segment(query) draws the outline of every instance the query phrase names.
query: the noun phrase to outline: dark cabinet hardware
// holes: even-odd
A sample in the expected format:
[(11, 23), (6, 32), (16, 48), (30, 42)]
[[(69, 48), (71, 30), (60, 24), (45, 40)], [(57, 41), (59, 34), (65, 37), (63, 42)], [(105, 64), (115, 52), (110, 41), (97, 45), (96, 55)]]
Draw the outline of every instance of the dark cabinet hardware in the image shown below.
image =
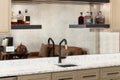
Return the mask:
[(116, 75), (120, 73), (118, 72), (115, 72), (111, 73), (107, 73), (107, 75)]
[(74, 78), (65, 78), (63, 79), (58, 79), (61, 80), (72, 80)]
[(96, 75), (86, 75), (88, 76), (83, 76), (83, 78), (87, 78), (96, 77)]

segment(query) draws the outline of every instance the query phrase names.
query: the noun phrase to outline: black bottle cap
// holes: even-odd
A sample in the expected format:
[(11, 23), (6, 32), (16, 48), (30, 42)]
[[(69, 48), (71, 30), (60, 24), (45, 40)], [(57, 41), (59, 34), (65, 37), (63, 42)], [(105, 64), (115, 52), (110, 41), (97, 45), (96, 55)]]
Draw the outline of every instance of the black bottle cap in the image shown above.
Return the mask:
[(21, 11), (19, 9), (19, 14), (21, 14)]
[(89, 13), (92, 15), (92, 12)]
[(81, 15), (83, 15), (83, 12), (80, 12)]
[(29, 12), (27, 11), (29, 10), (25, 9), (25, 13)]

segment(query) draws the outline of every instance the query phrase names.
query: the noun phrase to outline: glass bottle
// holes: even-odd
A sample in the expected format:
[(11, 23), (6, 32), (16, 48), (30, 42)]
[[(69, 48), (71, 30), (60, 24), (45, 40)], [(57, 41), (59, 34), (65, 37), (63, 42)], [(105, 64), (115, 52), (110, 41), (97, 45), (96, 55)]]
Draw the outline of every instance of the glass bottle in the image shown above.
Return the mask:
[(84, 21), (83, 12), (80, 12), (81, 15), (79, 16), (78, 20), (78, 24), (84, 24)]
[(27, 9), (25, 9), (24, 20), (25, 25), (26, 24), (30, 24), (30, 17)]
[(105, 22), (105, 17), (103, 16), (101, 11), (99, 11), (97, 16), (95, 18), (95, 23), (98, 24), (104, 24)]
[(23, 24), (24, 23), (23, 20), (23, 16), (20, 10), (19, 13), (17, 16), (17, 23), (19, 24)]
[(13, 11), (12, 10), (11, 20), (11, 24), (17, 24), (17, 17)]
[(88, 25), (91, 24), (92, 24), (91, 16), (89, 12), (87, 12), (85, 17), (84, 18), (84, 24)]
[(91, 24), (93, 24), (93, 14), (94, 13), (90, 12), (91, 20)]

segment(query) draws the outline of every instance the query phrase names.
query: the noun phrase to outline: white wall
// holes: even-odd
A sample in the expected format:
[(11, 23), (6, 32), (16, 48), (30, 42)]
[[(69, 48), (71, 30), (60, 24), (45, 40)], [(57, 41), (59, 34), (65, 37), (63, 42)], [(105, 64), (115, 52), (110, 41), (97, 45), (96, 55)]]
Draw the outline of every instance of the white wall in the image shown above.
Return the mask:
[[(33, 29), (25, 30), (12, 30), (12, 32), (11, 34), (14, 38), (14, 43), (15, 47), (21, 43), (25, 44), (30, 52), (31, 51), (39, 51), (42, 42), (47, 44), (47, 39), (50, 37), (52, 37), (57, 45), (63, 38), (66, 38), (68, 42), (68, 45), (72, 46), (76, 46), (84, 48), (91, 54), (96, 54), (96, 39), (95, 32), (90, 32), (89, 29), (81, 29), (83, 28), (77, 29), (73, 29), (69, 28), (69, 24), (77, 24), (77, 21), (80, 14), (80, 11), (84, 12), (84, 13), (90, 10), (90, 9), (89, 5), (85, 5), (69, 4), (13, 4), (12, 9), (16, 14), (18, 14), (18, 10), (25, 11), (23, 10), (28, 9), (29, 13), (31, 17), (31, 24), (40, 24), (42, 25), (42, 29), (32, 30)], [(115, 53), (119, 52), (119, 33), (115, 33), (107, 32), (109, 33), (101, 32), (100, 35), (100, 53)], [(108, 6), (107, 9), (105, 4), (101, 9), (102, 10), (106, 10), (104, 11), (108, 12)], [(107, 17), (109, 17), (109, 15), (107, 14), (103, 14)], [(105, 22), (109, 22), (108, 20)]]
[(64, 38), (66, 38), (68, 41), (68, 45), (81, 47), (86, 49), (90, 52), (88, 53), (94, 54), (95, 52), (95, 33), (93, 32), (89, 32), (89, 29), (71, 29), (69, 28), (69, 24), (77, 24), (79, 15), (80, 15), (80, 11), (84, 12), (85, 13), (90, 10), (89, 7), (89, 5), (82, 5), (66, 4), (35, 4), (19, 5), (14, 4), (12, 7), (12, 9), (17, 15), (18, 11), (18, 10), (25, 11), (23, 10), (28, 9), (29, 12), (31, 17), (31, 24), (42, 24), (42, 29), (34, 30), (12, 30), (12, 35), (14, 38), (14, 45), (16, 46), (20, 44), (21, 43), (25, 44), (28, 47), (29, 51), (39, 51), (39, 50), (41, 43), (47, 43), (47, 39), (50, 37), (52, 37), (54, 40), (56, 44), (60, 44), (58, 43)]
[(103, 54), (115, 53), (119, 53), (119, 49), (120, 43), (119, 44), (120, 41), (119, 36), (119, 32), (104, 32), (100, 33), (100, 53)]

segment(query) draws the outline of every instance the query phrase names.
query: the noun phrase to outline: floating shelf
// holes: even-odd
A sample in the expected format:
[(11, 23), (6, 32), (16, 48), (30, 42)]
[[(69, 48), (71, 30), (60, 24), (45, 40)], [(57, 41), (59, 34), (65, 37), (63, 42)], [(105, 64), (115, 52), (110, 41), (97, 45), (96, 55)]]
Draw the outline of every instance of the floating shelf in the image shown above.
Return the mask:
[(110, 28), (110, 25), (108, 24), (95, 24), (85, 25), (81, 25), (71, 24), (70, 23), (69, 28)]
[(11, 29), (41, 29), (42, 27), (42, 25), (13, 25), (12, 24)]
[(109, 0), (12, 0), (13, 3), (88, 3), (86, 4), (91, 3), (109, 3), (111, 1)]
[(107, 3), (111, 1), (109, 0), (58, 0), (61, 1), (77, 1), (81, 2), (79, 1), (84, 2), (92, 2), (103, 3)]

